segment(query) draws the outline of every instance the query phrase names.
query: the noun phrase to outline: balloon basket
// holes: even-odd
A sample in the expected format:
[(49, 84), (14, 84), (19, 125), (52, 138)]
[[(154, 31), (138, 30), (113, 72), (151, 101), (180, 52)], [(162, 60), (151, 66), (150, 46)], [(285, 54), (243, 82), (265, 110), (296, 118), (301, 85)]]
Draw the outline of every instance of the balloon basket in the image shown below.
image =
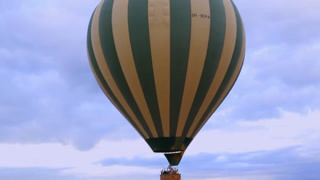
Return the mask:
[(164, 169), (161, 171), (160, 180), (181, 180), (181, 175), (178, 170), (179, 169), (173, 168), (170, 166), (168, 168)]

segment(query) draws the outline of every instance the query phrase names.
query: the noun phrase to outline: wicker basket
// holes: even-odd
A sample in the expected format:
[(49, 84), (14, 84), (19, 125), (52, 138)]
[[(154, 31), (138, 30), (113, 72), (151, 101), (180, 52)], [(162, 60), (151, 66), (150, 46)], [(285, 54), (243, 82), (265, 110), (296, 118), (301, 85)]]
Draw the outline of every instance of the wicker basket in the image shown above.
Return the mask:
[(164, 174), (160, 175), (160, 180), (181, 180), (181, 178), (180, 174)]

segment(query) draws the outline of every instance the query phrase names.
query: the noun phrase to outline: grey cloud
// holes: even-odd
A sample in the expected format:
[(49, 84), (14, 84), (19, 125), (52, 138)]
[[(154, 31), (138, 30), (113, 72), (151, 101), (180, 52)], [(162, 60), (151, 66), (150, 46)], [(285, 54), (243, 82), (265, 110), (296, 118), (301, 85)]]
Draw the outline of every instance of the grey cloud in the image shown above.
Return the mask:
[[(235, 86), (237, 91), (233, 93), (227, 105), (236, 106), (234, 115), (241, 119), (255, 119), (278, 116), (280, 110), (300, 112), (304, 112), (308, 109), (315, 109), (319, 108), (320, 94), (318, 90), (320, 87), (320, 72), (316, 69), (319, 69), (320, 65), (317, 59), (319, 52), (319, 48), (312, 49), (311, 47), (286, 47), (280, 48), (276, 47), (260, 52), (259, 55), (248, 55), (246, 66), (244, 68), (244, 73), (240, 77), (237, 85)], [(293, 50), (289, 48), (294, 48)]]
[(77, 1), (34, 1), (8, 1), (5, 10), (0, 12), (0, 31), (1, 35), (0, 50), (0, 79), (2, 83), (0, 101), (0, 142), (53, 142), (71, 143), (81, 149), (89, 149), (102, 138), (124, 138), (121, 132), (132, 132), (130, 138), (138, 137), (134, 130), (111, 104), (103, 94), (96, 82), (90, 69), (86, 53), (86, 30), (92, 11), (99, 1), (85, 1), (81, 3)]
[(246, 26), (247, 34), (249, 41), (250, 42), (256, 45), (251, 47), (260, 47), (268, 44), (272, 44), (282, 42), (293, 44), (299, 43), (312, 42), (319, 40), (319, 32), (317, 31), (319, 27), (318, 23), (320, 19), (320, 15), (316, 12), (320, 6), (317, 0), (297, 1), (284, 0), (282, 1), (269, 1), (265, 0), (257, 1), (244, 0), (242, 1), (235, 1), (241, 13)]
[[(104, 96), (96, 83), (89, 67), (86, 55), (86, 34), (88, 22), (92, 12), (99, 1), (53, 1), (45, 0), (21, 1), (14, 0), (0, 2), (0, 32), (1, 36), (0, 49), (0, 80), (2, 84), (0, 91), (4, 95), (0, 97), (0, 142), (35, 142), (58, 141), (64, 143), (73, 143), (82, 149), (87, 149), (102, 138), (124, 138), (128, 136), (136, 138), (137, 134)], [(319, 16), (317, 12), (319, 5), (316, 0), (309, 0), (307, 4), (300, 1), (278, 1), (274, 4), (267, 1), (246, 1), (236, 1), (246, 26), (248, 50), (243, 70), (236, 85), (217, 112), (231, 108), (230, 114), (214, 117), (225, 122), (237, 120), (254, 120), (262, 118), (279, 116), (280, 110), (296, 111), (301, 112), (309, 108), (319, 109), (319, 64), (316, 58), (320, 54), (315, 45), (320, 39), (317, 31)], [(302, 8), (305, 13), (298, 13)]]
[(319, 51), (320, 33), (318, 32), (320, 25), (315, 22), (320, 22), (320, 16), (317, 12), (320, 5), (317, 0), (299, 1), (275, 1), (271, 3), (270, 1), (246, 1), (236, 1), (245, 23), (247, 35), (247, 49), (245, 61), (242, 71), (233, 89), (219, 108), (214, 118), (220, 121), (227, 121), (255, 120), (263, 118), (268, 118), (279, 117), (282, 111), (291, 111), (303, 113), (311, 109), (319, 109), (320, 101), (320, 94), (318, 90), (320, 87), (320, 76)]

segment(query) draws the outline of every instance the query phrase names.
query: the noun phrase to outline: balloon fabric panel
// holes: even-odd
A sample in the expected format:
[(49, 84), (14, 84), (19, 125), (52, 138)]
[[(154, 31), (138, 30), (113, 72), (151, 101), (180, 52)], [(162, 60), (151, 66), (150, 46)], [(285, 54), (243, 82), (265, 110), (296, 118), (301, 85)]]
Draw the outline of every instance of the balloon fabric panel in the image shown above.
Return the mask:
[(88, 54), (91, 67), (98, 82), (103, 91), (110, 100), (146, 141), (155, 152), (178, 152), (165, 155), (171, 164), (177, 165), (186, 149), (201, 128), (218, 107), (231, 89), (237, 78), (243, 64), (245, 41), (243, 25), (238, 11), (231, 0), (103, 0), (96, 9), (90, 22), (88, 32)]

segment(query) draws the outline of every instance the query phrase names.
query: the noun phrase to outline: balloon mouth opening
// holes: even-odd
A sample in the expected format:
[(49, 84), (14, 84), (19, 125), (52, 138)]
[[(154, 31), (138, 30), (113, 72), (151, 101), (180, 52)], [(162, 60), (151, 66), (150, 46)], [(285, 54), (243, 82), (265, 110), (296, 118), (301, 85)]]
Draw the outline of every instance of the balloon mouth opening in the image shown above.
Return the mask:
[(153, 151), (156, 153), (171, 154), (181, 153), (183, 151), (181, 150), (174, 150), (172, 151)]
[(157, 153), (170, 154), (178, 154), (182, 152), (183, 151), (171, 151), (169, 152), (157, 152)]

